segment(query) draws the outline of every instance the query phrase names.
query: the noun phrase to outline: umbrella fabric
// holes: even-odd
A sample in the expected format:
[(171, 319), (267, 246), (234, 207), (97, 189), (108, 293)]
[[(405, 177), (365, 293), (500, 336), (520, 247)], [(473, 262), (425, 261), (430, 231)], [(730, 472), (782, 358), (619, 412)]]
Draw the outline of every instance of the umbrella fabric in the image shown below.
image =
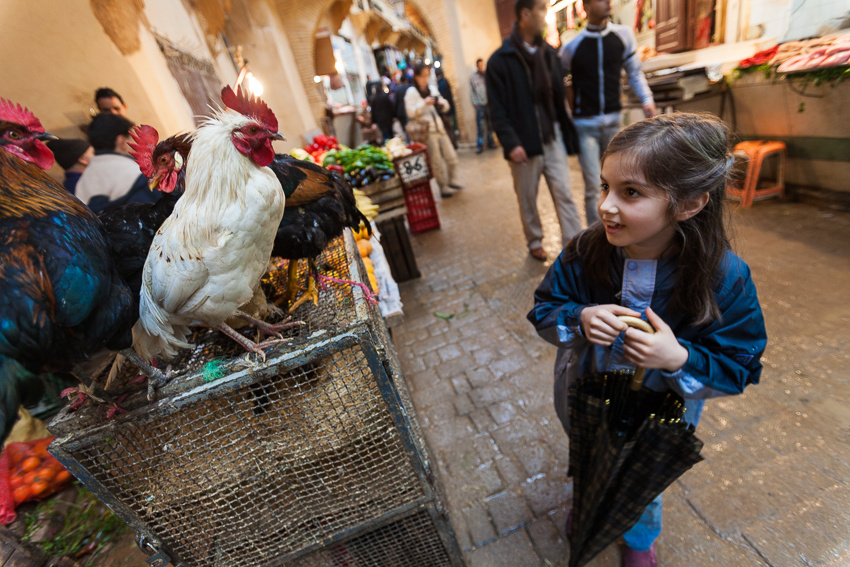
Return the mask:
[[(683, 473), (701, 460), (699, 453), (703, 444), (681, 420), (681, 398), (672, 393), (658, 393), (644, 389), (638, 392), (629, 392), (627, 385), (629, 374), (617, 373), (584, 377), (570, 388), (570, 474), (574, 480), (574, 493), (570, 567), (583, 566), (637, 523), (647, 505)], [(625, 403), (619, 398), (631, 396)]]

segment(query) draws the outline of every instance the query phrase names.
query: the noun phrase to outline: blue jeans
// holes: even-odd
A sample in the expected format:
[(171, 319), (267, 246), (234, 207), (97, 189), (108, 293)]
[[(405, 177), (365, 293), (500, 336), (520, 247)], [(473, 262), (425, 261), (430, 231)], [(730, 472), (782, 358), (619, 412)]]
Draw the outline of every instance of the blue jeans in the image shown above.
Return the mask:
[(580, 148), (579, 159), (585, 186), (585, 208), (588, 227), (599, 220), (597, 207), (600, 190), (601, 156), (607, 148), (610, 142), (620, 129), (621, 119), (619, 112), (587, 118), (576, 118), (574, 122), (578, 133)]
[(492, 135), (492, 126), (490, 118), (489, 109), (485, 106), (478, 106), (476, 109), (477, 131), (478, 135), (477, 140), (477, 147), (479, 150), (483, 149), (485, 134), (485, 128), (486, 130), (487, 147), (493, 147), (495, 146)]
[(640, 519), (630, 530), (625, 533), (623, 537), (627, 546), (636, 551), (648, 551), (657, 538), (660, 534), (662, 527), (662, 496), (660, 495), (648, 505)]

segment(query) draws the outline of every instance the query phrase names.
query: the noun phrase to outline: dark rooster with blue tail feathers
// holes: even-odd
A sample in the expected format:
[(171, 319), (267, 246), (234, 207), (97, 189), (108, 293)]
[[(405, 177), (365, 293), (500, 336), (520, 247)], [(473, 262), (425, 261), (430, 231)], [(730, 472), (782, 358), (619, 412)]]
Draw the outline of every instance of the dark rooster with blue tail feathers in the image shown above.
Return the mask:
[(132, 343), (131, 329), (137, 315), (133, 311), (130, 291), (116, 270), (102, 225), (94, 213), (44, 172), (52, 166), (54, 158), (41, 140), (53, 138), (29, 110), (0, 98), (0, 440), (5, 439), (16, 419), (19, 404), (37, 401), (42, 389), (39, 376), (45, 372), (67, 369), (71, 364), (104, 347), (114, 350), (127, 349)]

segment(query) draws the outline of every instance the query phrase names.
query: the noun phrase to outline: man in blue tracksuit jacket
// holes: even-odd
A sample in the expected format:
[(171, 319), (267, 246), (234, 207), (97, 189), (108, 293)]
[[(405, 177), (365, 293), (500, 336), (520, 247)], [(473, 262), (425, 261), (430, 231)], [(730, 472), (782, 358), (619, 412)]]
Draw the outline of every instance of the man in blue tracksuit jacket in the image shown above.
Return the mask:
[(600, 185), (600, 157), (621, 127), (621, 73), (624, 68), (630, 84), (642, 101), (644, 112), (647, 118), (657, 113), (650, 89), (641, 68), (641, 61), (637, 54), (637, 40), (629, 27), (608, 22), (611, 12), (611, 0), (585, 0), (584, 7), (588, 16), (588, 25), (561, 49), (560, 56), (564, 72), (572, 75), (572, 94), (567, 92), (567, 98), (572, 110), (580, 147), (579, 157), (585, 185), (585, 207), (588, 227), (598, 221), (597, 205)]

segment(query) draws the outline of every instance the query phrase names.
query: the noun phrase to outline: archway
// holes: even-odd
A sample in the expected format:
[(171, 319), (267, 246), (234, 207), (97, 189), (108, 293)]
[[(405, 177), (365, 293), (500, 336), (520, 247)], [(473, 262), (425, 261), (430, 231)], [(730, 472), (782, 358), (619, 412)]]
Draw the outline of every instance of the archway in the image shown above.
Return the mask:
[[(275, 5), (290, 42), (298, 71), (312, 110), (315, 117), (320, 120), (325, 111), (325, 101), (318, 86), (314, 81), (315, 43), (314, 39), (320, 21), (338, 0), (315, 0), (311, 2), (300, 0), (276, 0)], [(458, 65), (463, 63), (456, 60), (456, 53), (461, 53), (461, 46), (455, 44), (445, 4), (442, 0), (406, 0), (406, 3), (412, 4), (423, 22), (440, 48), (444, 72), (454, 91), (458, 93)], [(457, 105), (457, 117), (460, 124), (464, 123), (464, 105)]]

